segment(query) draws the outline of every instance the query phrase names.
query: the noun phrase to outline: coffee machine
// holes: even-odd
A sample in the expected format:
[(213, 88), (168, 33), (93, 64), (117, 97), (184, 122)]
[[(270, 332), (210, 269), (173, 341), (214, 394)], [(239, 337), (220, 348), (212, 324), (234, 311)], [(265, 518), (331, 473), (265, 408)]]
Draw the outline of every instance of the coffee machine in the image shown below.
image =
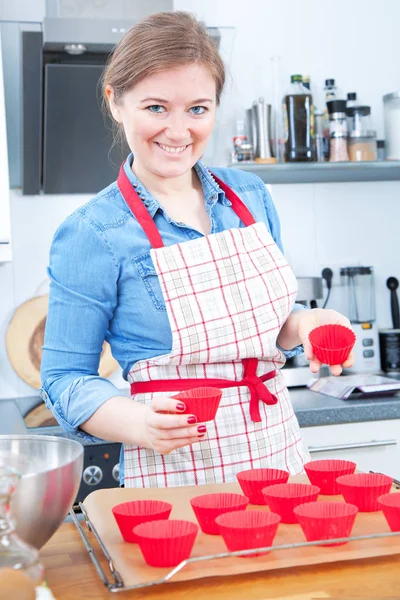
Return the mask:
[[(310, 370), (309, 363), (304, 354), (288, 359), (281, 371), (285, 380), (287, 387), (291, 387), (306, 386), (309, 380), (313, 375)], [(298, 277), (298, 290), (296, 302), (304, 305), (309, 308), (318, 308), (317, 301), (322, 299), (323, 295), (323, 281), (321, 277)]]

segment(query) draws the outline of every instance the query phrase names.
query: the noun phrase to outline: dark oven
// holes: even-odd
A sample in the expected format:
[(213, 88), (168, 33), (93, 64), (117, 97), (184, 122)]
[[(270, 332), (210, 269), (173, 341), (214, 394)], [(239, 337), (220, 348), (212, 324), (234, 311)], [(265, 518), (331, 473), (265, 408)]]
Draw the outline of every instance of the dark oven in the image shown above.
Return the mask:
[(111, 121), (102, 110), (100, 79), (108, 56), (115, 44), (129, 26), (125, 21), (62, 19), (44, 19), (42, 31), (22, 31), (23, 123), (23, 194), (37, 194), (41, 191), (51, 194), (70, 193), (96, 193), (115, 179), (120, 165), (126, 154), (126, 149), (113, 144), (112, 127)]

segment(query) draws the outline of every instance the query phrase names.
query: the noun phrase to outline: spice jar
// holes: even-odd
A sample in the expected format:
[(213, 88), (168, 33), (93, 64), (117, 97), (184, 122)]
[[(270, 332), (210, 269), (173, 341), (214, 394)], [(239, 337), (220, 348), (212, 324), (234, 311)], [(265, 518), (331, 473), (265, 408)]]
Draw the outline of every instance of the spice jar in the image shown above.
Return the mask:
[(330, 138), (330, 153), (329, 162), (338, 162), (349, 161), (349, 158), (347, 146), (347, 134), (340, 132), (332, 132)]
[(349, 159), (347, 147), (347, 128), (346, 105), (346, 100), (335, 100), (327, 101), (327, 105), (329, 114), (330, 136), (330, 162), (348, 161)]
[(377, 149), (376, 132), (369, 130), (365, 131), (351, 131), (348, 142), (348, 150), (350, 161), (372, 161), (377, 159)]

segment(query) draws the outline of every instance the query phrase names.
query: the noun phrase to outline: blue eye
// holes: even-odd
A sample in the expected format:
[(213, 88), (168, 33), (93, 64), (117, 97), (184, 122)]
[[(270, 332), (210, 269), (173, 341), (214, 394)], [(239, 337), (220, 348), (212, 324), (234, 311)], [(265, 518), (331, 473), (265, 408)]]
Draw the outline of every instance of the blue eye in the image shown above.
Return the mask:
[(201, 115), (205, 113), (208, 109), (206, 107), (202, 106), (195, 106), (190, 109), (193, 113), (193, 114), (197, 115)]
[(151, 111), (149, 112), (155, 113), (157, 114), (162, 112), (165, 110), (163, 106), (159, 105), (152, 105), (148, 107), (147, 106), (147, 110)]

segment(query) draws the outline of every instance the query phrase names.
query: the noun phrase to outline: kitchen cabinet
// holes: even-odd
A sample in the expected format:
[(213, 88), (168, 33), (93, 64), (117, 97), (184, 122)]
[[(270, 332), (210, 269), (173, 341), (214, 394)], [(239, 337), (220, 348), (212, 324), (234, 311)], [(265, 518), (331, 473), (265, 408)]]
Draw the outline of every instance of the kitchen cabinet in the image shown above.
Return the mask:
[(381, 472), (400, 480), (400, 419), (389, 420), (375, 421), (306, 427), (301, 428), (303, 438), (309, 449), (313, 460), (328, 458), (351, 460), (356, 463), (359, 470), (368, 472), (369, 470)]
[(11, 238), (10, 211), (10, 194), (9, 183), (8, 160), (5, 106), (4, 91), (3, 68), (1, 46), (1, 36), (0, 39), (0, 263), (11, 261)]

